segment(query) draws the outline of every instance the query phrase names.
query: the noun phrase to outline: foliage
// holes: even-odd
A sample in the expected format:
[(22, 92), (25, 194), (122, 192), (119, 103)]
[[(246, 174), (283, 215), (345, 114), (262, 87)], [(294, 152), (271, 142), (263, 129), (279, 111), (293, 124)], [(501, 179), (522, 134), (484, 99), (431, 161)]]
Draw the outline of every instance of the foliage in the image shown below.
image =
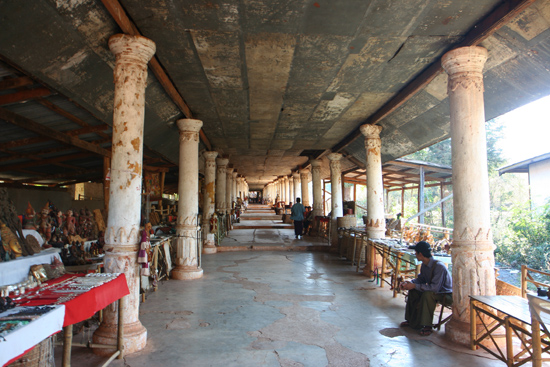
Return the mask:
[(513, 207), (510, 211), (511, 215), (506, 229), (495, 252), (496, 261), (514, 266), (518, 266), (524, 264), (536, 269), (550, 269), (550, 205), (546, 205), (542, 212), (530, 211), (529, 203)]

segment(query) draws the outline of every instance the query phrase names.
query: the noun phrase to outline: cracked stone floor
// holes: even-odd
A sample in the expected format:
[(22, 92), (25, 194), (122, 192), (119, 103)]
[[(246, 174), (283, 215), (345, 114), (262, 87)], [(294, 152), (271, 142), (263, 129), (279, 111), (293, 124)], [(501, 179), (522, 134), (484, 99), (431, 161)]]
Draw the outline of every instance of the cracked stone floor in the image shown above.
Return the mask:
[[(492, 359), (487, 353), (448, 343), (443, 337), (444, 330), (423, 338), (413, 330), (399, 328), (405, 306), (403, 297), (393, 298), (388, 288), (381, 288), (356, 272), (348, 262), (331, 253), (283, 251), (238, 251), (203, 256), (204, 278), (191, 281), (168, 280), (162, 283), (157, 292), (149, 293), (145, 302), (140, 305), (140, 320), (148, 331), (148, 344), (143, 350), (114, 361), (111, 365), (116, 367), (175, 366), (221, 366), (225, 367), (268, 366), (280, 367), (317, 366), (439, 366), (504, 366), (502, 362)], [(73, 348), (72, 365), (81, 367), (101, 365), (105, 358), (97, 357), (85, 349)]]

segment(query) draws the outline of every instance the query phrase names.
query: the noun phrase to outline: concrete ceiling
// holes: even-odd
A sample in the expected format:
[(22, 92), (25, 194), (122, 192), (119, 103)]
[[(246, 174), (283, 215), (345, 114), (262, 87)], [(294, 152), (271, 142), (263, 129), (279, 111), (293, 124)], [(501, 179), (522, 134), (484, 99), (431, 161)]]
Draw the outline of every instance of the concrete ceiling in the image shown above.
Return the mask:
[[(149, 149), (171, 163), (178, 164), (177, 118), (193, 117), (204, 121), (201, 149), (219, 150), (254, 189), (260, 187), (329, 150), (341, 151), (361, 162), (365, 161), (364, 141), (357, 128), (366, 122), (382, 125), (382, 153), (384, 162), (398, 158), (447, 138), (449, 134), (449, 116), (445, 75), (438, 64), (443, 53), (457, 46), (480, 44), (488, 49), (490, 56), (485, 69), (485, 98), (487, 120), (550, 93), (550, 0), (527, 1), (469, 0), (220, 0), (202, 1), (180, 0), (6, 0), (0, 2), (0, 57), (11, 67), (74, 102), (97, 119), (97, 123), (112, 125), (113, 75), (114, 58), (106, 44), (111, 35), (123, 32), (143, 35), (157, 43), (155, 65), (151, 64), (146, 95), (145, 143)], [(21, 106), (5, 103), (4, 108), (28, 115)]]

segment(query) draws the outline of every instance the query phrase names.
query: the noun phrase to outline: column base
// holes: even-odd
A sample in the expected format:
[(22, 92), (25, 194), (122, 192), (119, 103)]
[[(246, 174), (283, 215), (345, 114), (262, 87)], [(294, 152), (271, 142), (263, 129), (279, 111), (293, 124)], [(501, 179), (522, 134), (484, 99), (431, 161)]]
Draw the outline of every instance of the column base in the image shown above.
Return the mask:
[(463, 322), (458, 320), (453, 317), (445, 326), (445, 334), (446, 338), (454, 343), (457, 343), (466, 346), (470, 346), (470, 323)]
[(217, 253), (217, 249), (216, 246), (210, 245), (204, 245), (202, 250), (202, 254), (213, 254)]
[[(146, 346), (147, 338), (147, 330), (139, 321), (123, 325), (124, 329), (124, 355), (136, 352), (141, 350)], [(110, 345), (117, 346), (117, 324), (102, 322), (93, 335), (93, 342), (99, 344)], [(96, 348), (92, 350), (94, 354), (102, 356), (109, 356), (113, 354), (116, 349), (104, 348)]]
[(171, 278), (178, 280), (189, 280), (198, 279), (203, 276), (203, 269), (195, 266), (176, 266), (171, 273)]

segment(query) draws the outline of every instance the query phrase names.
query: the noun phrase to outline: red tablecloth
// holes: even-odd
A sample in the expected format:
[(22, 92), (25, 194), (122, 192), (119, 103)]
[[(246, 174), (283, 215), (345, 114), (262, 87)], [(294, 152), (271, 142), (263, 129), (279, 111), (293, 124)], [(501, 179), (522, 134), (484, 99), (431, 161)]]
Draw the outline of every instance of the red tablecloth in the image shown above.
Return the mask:
[[(64, 304), (65, 308), (64, 327), (70, 325), (83, 321), (91, 317), (97, 312), (112, 303), (129, 294), (129, 290), (126, 279), (124, 274), (120, 274), (118, 277), (106, 283), (79, 294), (75, 297), (64, 302), (60, 302), (57, 304)], [(57, 303), (63, 295), (57, 294), (48, 289), (40, 292), (39, 297), (33, 298), (32, 290), (28, 295), (30, 298), (24, 297), (20, 300), (16, 302), (23, 306), (28, 306), (47, 305)], [(74, 277), (84, 276), (85, 275), (66, 274), (59, 278), (45, 282), (46, 286), (63, 282)]]

